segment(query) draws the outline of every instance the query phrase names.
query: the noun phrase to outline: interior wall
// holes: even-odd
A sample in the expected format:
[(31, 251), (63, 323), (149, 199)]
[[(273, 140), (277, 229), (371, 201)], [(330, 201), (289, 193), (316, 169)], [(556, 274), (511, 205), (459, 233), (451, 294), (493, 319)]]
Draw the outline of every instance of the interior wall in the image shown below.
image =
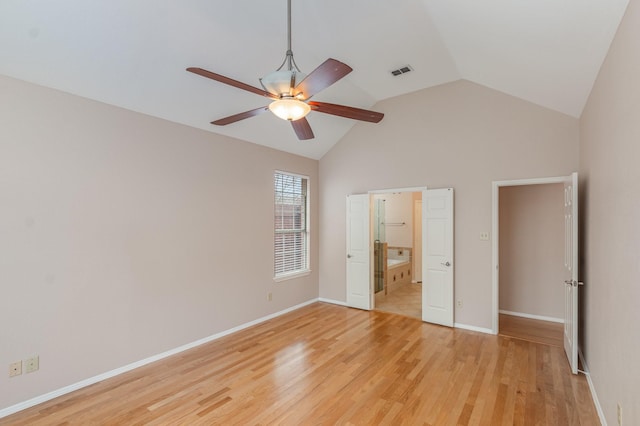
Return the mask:
[(578, 120), (470, 82), (462, 80), (379, 102), (374, 108), (386, 114), (379, 124), (359, 123), (320, 160), (320, 227), (322, 234), (320, 245), (320, 296), (326, 298), (346, 302), (345, 234), (346, 230), (346, 195), (366, 192), (375, 189), (427, 186), (431, 188), (455, 187), (455, 297), (464, 301), (462, 308), (455, 308), (455, 322), (490, 329), (492, 324), (492, 277), (491, 242), (479, 240), (479, 233), (491, 231), (492, 181), (499, 180), (568, 175), (578, 168)]
[[(6, 374), (0, 374), (0, 409), (217, 333), (318, 297), (318, 162), (158, 119), (0, 76), (0, 267), (3, 293), (0, 299), (0, 363)], [(278, 283), (273, 282), (273, 172), (277, 169), (310, 176), (311, 216), (311, 275)], [(8, 379), (8, 364), (39, 354), (40, 371)]]
[(617, 425), (617, 403), (622, 405), (622, 425), (640, 425), (640, 365), (637, 358), (640, 353), (639, 311), (640, 291), (640, 263), (637, 258), (640, 251), (640, 169), (637, 164), (640, 157), (640, 39), (640, 0), (631, 0), (592, 91), (580, 121), (581, 142), (580, 146), (581, 206), (583, 265), (581, 279), (586, 284), (579, 289), (583, 314), (581, 347), (586, 359), (596, 391), (608, 424)]
[[(374, 194), (374, 200), (381, 199), (385, 199), (385, 225), (386, 241), (389, 247), (412, 247), (413, 234), (412, 211), (412, 193), (408, 192), (399, 192), (401, 193)], [(393, 225), (393, 224), (405, 223), (403, 225)]]
[(507, 186), (499, 188), (499, 309), (517, 313), (563, 319), (564, 315), (564, 186), (560, 184), (544, 184), (541, 185)]

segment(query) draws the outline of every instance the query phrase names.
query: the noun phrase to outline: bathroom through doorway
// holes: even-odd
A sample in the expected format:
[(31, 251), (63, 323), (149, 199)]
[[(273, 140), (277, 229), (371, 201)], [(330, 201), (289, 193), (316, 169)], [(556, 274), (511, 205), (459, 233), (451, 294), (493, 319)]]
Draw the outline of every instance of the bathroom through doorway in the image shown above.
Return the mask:
[(378, 193), (371, 195), (371, 203), (373, 210), (372, 230), (374, 250), (374, 309), (389, 312), (422, 319), (422, 191), (400, 192)]
[[(375, 302), (374, 228), (377, 224), (374, 215), (374, 203), (372, 197), (377, 194), (409, 193), (420, 192), (423, 200), (421, 216), (422, 228), (421, 276), (422, 280), (421, 319), (426, 322), (454, 327), (453, 295), (454, 281), (454, 249), (453, 238), (454, 216), (454, 188), (427, 189), (421, 188), (394, 189), (370, 191), (366, 194), (347, 194), (346, 207), (347, 220), (346, 239), (347, 299), (347, 306), (360, 309), (369, 310), (381, 305)], [(391, 256), (397, 256), (405, 268), (411, 266), (409, 250), (404, 250), (405, 245), (398, 245), (399, 251), (391, 252)], [(408, 225), (408, 220), (396, 221), (385, 208), (384, 231), (386, 240), (390, 222), (403, 227)], [(383, 228), (379, 228), (378, 236), (379, 252), (378, 262), (385, 254), (389, 257), (389, 242), (380, 240)], [(396, 280), (411, 280), (416, 275), (413, 270), (395, 275)], [(388, 263), (384, 261), (382, 268), (387, 268), (387, 277), (393, 280), (393, 275), (389, 274)], [(386, 281), (388, 295), (394, 281)], [(383, 291), (386, 286), (378, 284), (378, 292)], [(383, 243), (387, 243), (386, 250)]]

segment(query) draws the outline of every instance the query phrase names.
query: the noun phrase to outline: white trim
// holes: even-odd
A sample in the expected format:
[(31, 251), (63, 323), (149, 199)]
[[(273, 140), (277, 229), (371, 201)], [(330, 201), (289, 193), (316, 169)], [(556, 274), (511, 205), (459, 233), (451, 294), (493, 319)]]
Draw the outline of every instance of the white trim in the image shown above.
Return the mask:
[(598, 399), (595, 389), (594, 385), (590, 376), (590, 372), (588, 366), (580, 348), (578, 354), (582, 364), (584, 371), (581, 372), (586, 376), (589, 387), (594, 404), (599, 417), (600, 422), (602, 426), (607, 426), (607, 422), (601, 405)]
[(332, 299), (322, 298), (318, 298), (318, 301), (321, 302), (338, 305), (346, 307), (350, 307), (349, 306), (346, 302)]
[(564, 319), (562, 318), (553, 317), (538, 315), (510, 311), (504, 310), (499, 310), (499, 313), (502, 314), (526, 318), (551, 322), (560, 323), (564, 324)]
[(498, 334), (499, 320), (499, 289), (498, 285), (499, 275), (499, 191), (500, 186), (498, 182), (493, 182), (492, 185), (492, 334)]
[(420, 192), (428, 189), (426, 188), (428, 187), (424, 186), (422, 187), (418, 187), (396, 188), (392, 189), (372, 190), (368, 191), (368, 194), (386, 194), (390, 193), (407, 192)]
[(309, 176), (306, 175), (293, 172), (286, 171), (278, 169), (274, 169), (274, 173), (278, 173), (290, 175), (296, 177), (305, 179), (309, 180)]
[(304, 270), (300, 270), (283, 274), (273, 277), (273, 281), (276, 282), (281, 282), (293, 279), (302, 277), (307, 276), (311, 274), (311, 270), (310, 269), (306, 269)]
[(493, 184), (499, 186), (518, 186), (529, 185), (546, 184), (563, 183), (567, 180), (567, 176), (558, 176), (556, 177), (539, 178), (519, 179), (515, 180), (493, 181)]
[(535, 185), (544, 184), (565, 183), (567, 176), (558, 176), (560, 177), (536, 178), (498, 181), (492, 181), (492, 236), (493, 234), (492, 244), (492, 334), (498, 334), (499, 300), (499, 286), (498, 282), (499, 276), (499, 188), (507, 186)]
[(19, 403), (0, 410), (0, 418), (2, 418), (58, 397), (96, 383), (113, 377), (176, 354), (196, 347), (201, 345), (261, 323), (298, 309), (318, 301), (316, 298), (294, 306), (240, 325), (213, 335), (198, 340), (150, 357), (132, 363), (81, 381)]
[(454, 323), (454, 328), (458, 328), (471, 331), (479, 332), (487, 334), (497, 334), (492, 331), (492, 330), (488, 328), (480, 327), (469, 325), (458, 323)]
[[(471, 331), (478, 332), (486, 334), (494, 334), (491, 329), (458, 323), (454, 323), (454, 328), (458, 328)], [(342, 306), (349, 307), (345, 302), (340, 301), (332, 299), (323, 298), (319, 298), (318, 301)], [(426, 322), (424, 324), (432, 324)], [(437, 325), (436, 323), (432, 325)]]

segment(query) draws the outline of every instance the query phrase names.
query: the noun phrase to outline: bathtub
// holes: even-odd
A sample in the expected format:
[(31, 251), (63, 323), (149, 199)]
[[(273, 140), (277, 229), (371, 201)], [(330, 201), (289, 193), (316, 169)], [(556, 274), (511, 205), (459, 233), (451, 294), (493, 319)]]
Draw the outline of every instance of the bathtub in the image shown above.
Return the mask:
[(387, 261), (385, 275), (385, 282), (387, 289), (389, 292), (394, 290), (401, 285), (411, 283), (411, 248), (395, 247), (389, 247), (387, 250)]
[(408, 263), (408, 260), (396, 259), (387, 259), (387, 267), (388, 269), (400, 265), (404, 263)]

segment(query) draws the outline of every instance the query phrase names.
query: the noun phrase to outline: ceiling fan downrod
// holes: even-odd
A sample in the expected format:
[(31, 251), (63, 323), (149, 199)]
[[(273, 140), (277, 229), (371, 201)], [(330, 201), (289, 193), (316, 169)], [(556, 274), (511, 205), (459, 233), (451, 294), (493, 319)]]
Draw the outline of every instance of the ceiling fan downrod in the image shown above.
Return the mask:
[(287, 0), (287, 49), (285, 57), (281, 65), (274, 71), (259, 79), (261, 85), (265, 91), (276, 94), (282, 98), (295, 98), (294, 89), (299, 82), (307, 76), (300, 70), (295, 61), (292, 49), (291, 12), (291, 0)]
[(285, 60), (281, 66), (277, 70), (277, 71), (281, 70), (285, 63), (287, 63), (287, 69), (290, 71), (296, 70), (297, 72), (301, 72), (296, 63), (295, 62), (292, 49), (292, 29), (291, 20), (292, 22), (291, 13), (291, 0), (287, 0), (287, 49), (286, 53)]

